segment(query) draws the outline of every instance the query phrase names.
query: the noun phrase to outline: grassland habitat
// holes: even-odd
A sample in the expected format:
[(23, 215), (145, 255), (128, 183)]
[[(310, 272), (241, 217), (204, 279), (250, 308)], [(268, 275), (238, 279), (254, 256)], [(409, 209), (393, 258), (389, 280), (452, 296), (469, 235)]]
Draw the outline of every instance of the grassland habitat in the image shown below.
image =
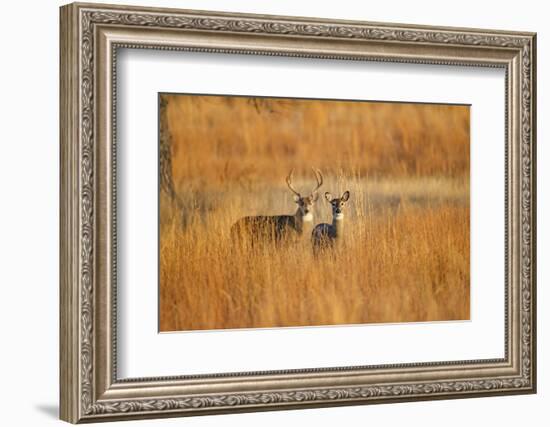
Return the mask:
[[(366, 323), (440, 321), (470, 319), (470, 111), (468, 106), (427, 104), (163, 94), (159, 98), (163, 106), (159, 119), (161, 136), (170, 140), (168, 171), (174, 192), (160, 192), (159, 285), (160, 331), (357, 324)], [(291, 238), (272, 239), (259, 229), (255, 238), (236, 238), (231, 227), (244, 216), (294, 215), (299, 208), (296, 193), (316, 199), (300, 232), (291, 233)], [(333, 224), (332, 206), (324, 195), (330, 191), (332, 199), (340, 197), (349, 190), (349, 200), (341, 207), (342, 218), (335, 244), (314, 254), (311, 228), (320, 223)], [(315, 193), (318, 180), (312, 168), (320, 171), (323, 183)], [(285, 181), (293, 169), (291, 188)]]

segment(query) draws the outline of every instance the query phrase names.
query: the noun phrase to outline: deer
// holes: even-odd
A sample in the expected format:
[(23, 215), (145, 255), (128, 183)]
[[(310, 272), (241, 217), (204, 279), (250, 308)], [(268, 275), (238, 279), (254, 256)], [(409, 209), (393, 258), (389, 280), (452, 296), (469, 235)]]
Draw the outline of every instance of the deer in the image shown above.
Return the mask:
[(294, 195), (294, 202), (298, 205), (296, 212), (292, 215), (258, 216), (247, 216), (239, 219), (231, 228), (231, 232), (232, 238), (249, 238), (253, 242), (259, 240), (264, 240), (278, 242), (298, 239), (302, 235), (307, 224), (312, 224), (313, 220), (312, 210), (315, 203), (318, 199), (318, 191), (323, 183), (323, 178), (320, 170), (312, 169), (315, 175), (316, 185), (314, 189), (305, 196), (301, 195), (292, 185), (293, 169), (286, 178), (286, 185)]
[(326, 201), (331, 204), (332, 210), (332, 224), (324, 223), (316, 225), (312, 231), (311, 238), (314, 254), (317, 255), (321, 250), (333, 248), (338, 241), (340, 240), (343, 233), (343, 225), (344, 215), (342, 211), (344, 206), (348, 202), (350, 195), (350, 191), (345, 191), (341, 197), (336, 197), (334, 198), (330, 192), (326, 192), (324, 196)]

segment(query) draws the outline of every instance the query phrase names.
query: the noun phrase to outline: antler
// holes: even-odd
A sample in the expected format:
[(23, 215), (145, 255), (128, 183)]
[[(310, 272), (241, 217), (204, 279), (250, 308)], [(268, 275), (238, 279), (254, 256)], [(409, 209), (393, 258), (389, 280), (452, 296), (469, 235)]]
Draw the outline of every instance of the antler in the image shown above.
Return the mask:
[(287, 185), (289, 188), (296, 196), (301, 197), (299, 193), (293, 188), (291, 184), (293, 172), (294, 168), (293, 170), (292, 168), (288, 176), (286, 177), (286, 181)]
[(323, 178), (321, 173), (319, 169), (316, 169), (312, 168), (313, 172), (314, 172), (317, 183), (317, 186), (311, 191), (311, 195), (312, 194), (316, 193), (318, 189), (322, 186), (323, 182)]

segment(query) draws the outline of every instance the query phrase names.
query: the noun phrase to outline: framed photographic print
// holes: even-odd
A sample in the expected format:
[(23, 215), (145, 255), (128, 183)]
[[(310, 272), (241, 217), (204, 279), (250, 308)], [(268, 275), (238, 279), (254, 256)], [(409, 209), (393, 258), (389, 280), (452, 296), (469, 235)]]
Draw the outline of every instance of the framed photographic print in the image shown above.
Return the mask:
[(527, 393), (536, 391), (535, 125), (536, 39), (533, 33), (435, 27), (73, 3), (61, 8), (61, 347), (60, 352), (61, 418), (72, 423), (84, 422)]

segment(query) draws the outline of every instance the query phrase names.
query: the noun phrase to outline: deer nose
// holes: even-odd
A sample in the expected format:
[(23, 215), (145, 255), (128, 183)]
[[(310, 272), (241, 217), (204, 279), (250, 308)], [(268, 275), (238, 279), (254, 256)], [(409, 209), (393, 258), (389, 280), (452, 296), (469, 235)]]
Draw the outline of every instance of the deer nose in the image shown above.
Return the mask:
[(341, 209), (339, 208), (337, 208), (336, 211), (336, 213), (339, 213), (337, 214), (341, 213)]

